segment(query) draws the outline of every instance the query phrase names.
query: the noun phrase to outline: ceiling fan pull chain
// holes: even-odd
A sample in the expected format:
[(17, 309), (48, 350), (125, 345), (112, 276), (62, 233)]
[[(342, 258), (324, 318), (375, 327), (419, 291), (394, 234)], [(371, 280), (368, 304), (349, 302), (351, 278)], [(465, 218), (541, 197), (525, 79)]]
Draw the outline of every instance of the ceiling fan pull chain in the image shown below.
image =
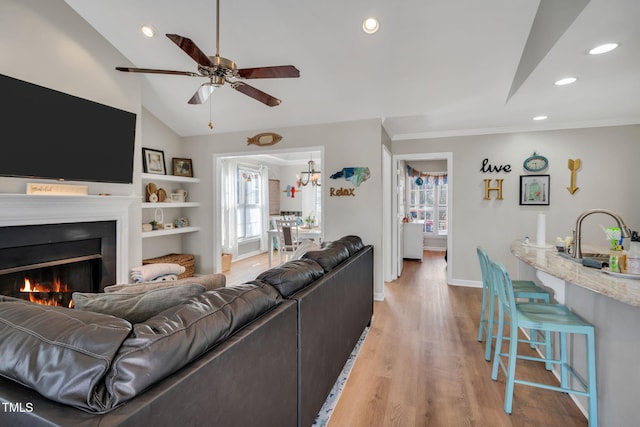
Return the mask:
[(211, 130), (213, 129), (212, 116), (212, 98), (209, 99), (210, 107), (210, 120), (208, 125)]

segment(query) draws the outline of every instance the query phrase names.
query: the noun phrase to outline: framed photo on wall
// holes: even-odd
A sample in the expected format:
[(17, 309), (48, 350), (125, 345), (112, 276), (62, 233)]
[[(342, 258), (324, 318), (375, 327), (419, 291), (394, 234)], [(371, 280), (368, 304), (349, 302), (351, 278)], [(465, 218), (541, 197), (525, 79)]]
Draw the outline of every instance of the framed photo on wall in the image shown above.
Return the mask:
[(157, 174), (166, 175), (164, 152), (160, 150), (151, 149), (142, 147), (143, 157), (143, 165), (145, 173)]
[(550, 189), (550, 175), (520, 175), (520, 205), (549, 205)]
[(180, 158), (172, 158), (173, 171), (173, 175), (178, 176), (189, 177), (193, 177), (193, 170), (192, 159)]

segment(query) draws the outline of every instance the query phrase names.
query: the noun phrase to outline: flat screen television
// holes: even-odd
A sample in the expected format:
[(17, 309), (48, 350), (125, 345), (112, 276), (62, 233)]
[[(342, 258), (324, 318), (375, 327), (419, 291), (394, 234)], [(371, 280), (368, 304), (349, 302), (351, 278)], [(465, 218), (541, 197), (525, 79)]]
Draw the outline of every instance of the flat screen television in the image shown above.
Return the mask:
[(132, 184), (135, 137), (136, 114), (77, 97), (0, 74), (0, 133), (1, 137), (0, 176), (39, 178), (69, 181), (84, 181)]

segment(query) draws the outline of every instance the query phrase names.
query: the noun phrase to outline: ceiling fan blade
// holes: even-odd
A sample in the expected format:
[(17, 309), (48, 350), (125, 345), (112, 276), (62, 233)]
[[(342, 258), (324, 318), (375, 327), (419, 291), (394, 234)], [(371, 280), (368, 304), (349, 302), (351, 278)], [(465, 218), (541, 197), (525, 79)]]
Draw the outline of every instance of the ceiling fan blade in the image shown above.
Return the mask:
[(201, 77), (202, 76), (194, 72), (180, 71), (169, 70), (149, 69), (143, 68), (121, 67), (116, 67), (116, 70), (125, 72), (148, 73), (158, 74), (181, 75), (197, 77)]
[(203, 83), (188, 102), (190, 104), (201, 104), (205, 103), (210, 96), (212, 94), (216, 87), (213, 83)]
[(171, 40), (194, 60), (200, 65), (205, 66), (213, 67), (214, 65), (207, 55), (200, 50), (200, 49), (191, 39), (174, 34), (165, 34)]
[(248, 79), (271, 78), (296, 78), (300, 76), (299, 70), (294, 65), (286, 65), (284, 66), (277, 66), (265, 67), (249, 68), (239, 69), (238, 74), (240, 77)]
[(282, 101), (274, 97), (240, 81), (236, 81), (234, 82), (229, 82), (232, 87), (238, 91), (259, 101), (267, 105), (273, 107), (273, 106), (278, 106)]

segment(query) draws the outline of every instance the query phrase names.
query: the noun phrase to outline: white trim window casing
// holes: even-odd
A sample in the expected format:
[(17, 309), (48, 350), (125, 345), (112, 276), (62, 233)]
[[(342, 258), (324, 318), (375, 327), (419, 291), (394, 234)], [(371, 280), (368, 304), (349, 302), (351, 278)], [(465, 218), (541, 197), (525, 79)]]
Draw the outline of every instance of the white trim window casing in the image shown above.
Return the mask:
[(415, 221), (424, 222), (424, 226), (423, 231), (425, 235), (434, 236), (446, 236), (448, 233), (448, 223), (447, 212), (448, 198), (447, 173), (434, 173), (421, 177), (407, 176), (408, 183), (407, 188), (408, 198), (407, 200), (408, 216), (411, 221)]
[(262, 176), (261, 169), (243, 165), (238, 165), (237, 172), (237, 212), (236, 216), (237, 220), (236, 235), (238, 242), (243, 241), (257, 239), (261, 239), (263, 232), (263, 214), (265, 202), (265, 198), (262, 193)]

